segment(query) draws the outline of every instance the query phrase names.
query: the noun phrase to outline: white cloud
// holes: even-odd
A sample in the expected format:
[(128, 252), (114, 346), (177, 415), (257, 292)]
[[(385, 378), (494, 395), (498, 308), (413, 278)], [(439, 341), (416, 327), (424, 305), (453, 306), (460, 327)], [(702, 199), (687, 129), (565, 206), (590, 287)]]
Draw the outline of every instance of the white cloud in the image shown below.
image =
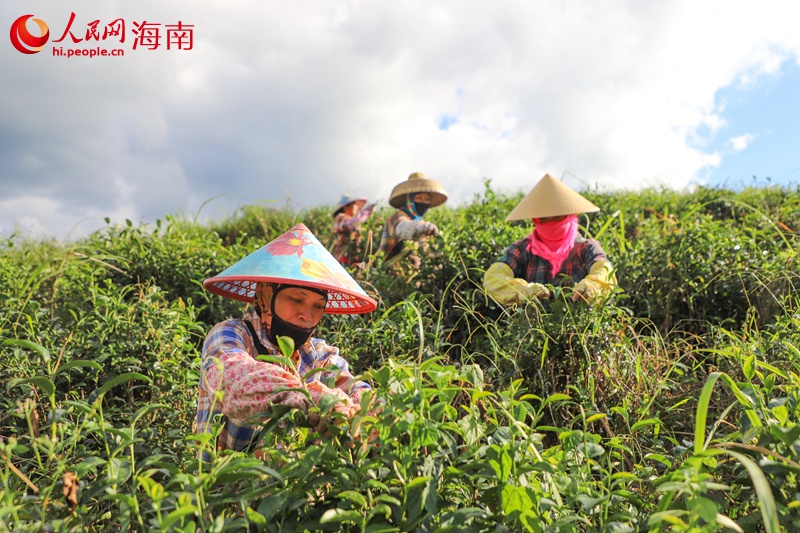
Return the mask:
[(14, 198), (0, 201), (0, 212), (4, 213), (1, 229), (3, 235), (17, 234), (35, 239), (53, 237), (60, 239), (88, 234), (105, 226), (104, 217), (119, 221), (126, 219), (137, 220), (135, 212), (123, 209), (110, 209), (100, 206), (94, 207), (77, 212), (64, 202), (52, 197), (23, 194)]
[[(709, 139), (725, 124), (724, 109), (714, 98), (721, 87), (748, 86), (778, 71), (785, 60), (800, 58), (800, 5), (792, 0), (752, 2), (715, 0), (645, 3), (635, 1), (534, 3), (523, 1), (370, 2), (363, 0), (232, 1), (224, 2), (86, 0), (70, 8), (55, 0), (44, 0), (33, 9), (21, 0), (12, 0), (0, 6), (0, 20), (7, 24), (31, 9), (58, 33), (73, 9), (77, 29), (93, 18), (192, 23), (195, 27), (195, 48), (190, 51), (126, 52), (126, 57), (100, 60), (23, 56), (7, 45), (0, 56), (0, 90), (5, 104), (0, 112), (0, 204), (9, 207), (0, 217), (2, 228), (13, 227), (13, 221), (60, 235), (85, 215), (153, 219), (166, 213), (191, 212), (213, 196), (215, 208), (228, 213), (236, 203), (291, 199), (297, 205), (333, 204), (343, 191), (386, 200), (392, 187), (415, 170), (442, 181), (455, 201), (469, 198), (487, 176), (503, 190), (529, 189), (544, 172), (571, 174), (587, 184), (619, 189), (659, 184), (681, 187), (700, 178), (704, 169), (718, 165), (724, 154), (706, 151)], [(745, 149), (751, 138), (730, 139), (733, 149)], [(23, 212), (13, 207), (24, 199), (30, 206)], [(440, 128), (442, 117), (452, 117), (448, 128)]]
[(734, 152), (739, 152), (747, 148), (748, 145), (754, 140), (755, 136), (751, 134), (744, 134), (739, 136), (733, 137), (728, 140), (728, 143)]

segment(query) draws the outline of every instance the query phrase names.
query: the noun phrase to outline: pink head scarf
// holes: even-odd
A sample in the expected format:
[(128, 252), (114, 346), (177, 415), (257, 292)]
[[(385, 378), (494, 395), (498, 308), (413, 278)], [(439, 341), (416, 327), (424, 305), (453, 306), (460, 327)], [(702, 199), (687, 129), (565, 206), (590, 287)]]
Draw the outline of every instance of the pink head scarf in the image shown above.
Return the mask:
[(577, 214), (572, 214), (559, 221), (552, 221), (543, 223), (538, 219), (533, 219), (535, 227), (528, 240), (527, 249), (531, 254), (539, 256), (549, 261), (552, 267), (551, 272), (551, 277), (555, 278), (573, 247), (578, 228)]

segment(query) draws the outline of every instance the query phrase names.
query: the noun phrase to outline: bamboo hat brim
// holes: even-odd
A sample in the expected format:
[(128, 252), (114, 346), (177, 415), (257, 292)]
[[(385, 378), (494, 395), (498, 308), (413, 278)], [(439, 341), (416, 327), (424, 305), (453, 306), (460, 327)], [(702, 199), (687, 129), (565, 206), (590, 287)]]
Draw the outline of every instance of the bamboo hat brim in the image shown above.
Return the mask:
[(545, 175), (512, 211), (506, 218), (506, 221), (551, 217), (582, 213), (597, 212), (600, 208), (549, 174)]
[(431, 194), (431, 207), (436, 207), (446, 202), (448, 196), (447, 193), (438, 181), (426, 178), (424, 174), (420, 172), (410, 174), (407, 180), (402, 182), (394, 187), (391, 193), (389, 201), (390, 205), (396, 208), (401, 208), (404, 204), (406, 195), (424, 192)]
[(242, 259), (219, 274), (204, 281), (203, 286), (211, 292), (225, 297), (246, 302), (253, 302), (257, 282), (282, 283), (325, 290), (329, 293), (325, 312), (333, 314), (357, 314), (373, 311), (377, 306), (376, 301), (369, 296), (308, 229), (304, 224), (297, 224), (284, 234)]

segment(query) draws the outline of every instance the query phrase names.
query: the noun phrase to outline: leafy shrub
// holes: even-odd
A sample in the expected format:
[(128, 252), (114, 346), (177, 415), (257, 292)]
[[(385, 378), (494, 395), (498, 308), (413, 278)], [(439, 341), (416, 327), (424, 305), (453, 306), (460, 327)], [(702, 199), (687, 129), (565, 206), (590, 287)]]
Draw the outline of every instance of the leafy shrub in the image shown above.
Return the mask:
[[(0, 246), (0, 387), (0, 523), (5, 531), (48, 531), (238, 531), (639, 531), (794, 530), (799, 524), (795, 490), (800, 446), (797, 424), (800, 322), (796, 297), (798, 191), (771, 187), (730, 191), (700, 187), (690, 193), (661, 190), (586, 195), (603, 210), (580, 218), (585, 234), (598, 238), (616, 267), (621, 288), (611, 305), (593, 308), (571, 304), (567, 288), (548, 304), (502, 309), (480, 287), (484, 271), (509, 244), (530, 232), (530, 223), (502, 221), (520, 196), (498, 196), (487, 181), (483, 192), (463, 206), (437, 208), (428, 215), (442, 230), (431, 242), (419, 274), (409, 278), (387, 272), (377, 251), (382, 226), (392, 209), (379, 209), (364, 226), (365, 268), (353, 273), (380, 304), (372, 315), (325, 318), (319, 330), (374, 387), (382, 409), (363, 414), (328, 442), (309, 432), (298, 413), (276, 411), (265, 415), (267, 449), (261, 458), (241, 453), (214, 454), (209, 435), (192, 435), (199, 350), (209, 325), (241, 312), (241, 305), (208, 294), (201, 283), (298, 222), (305, 222), (325, 245), (331, 242), (331, 209), (299, 211), (248, 206), (230, 219), (204, 226), (174, 216), (152, 225), (114, 225), (72, 244), (7, 238)], [(198, 448), (213, 452), (209, 463), (196, 460)]]

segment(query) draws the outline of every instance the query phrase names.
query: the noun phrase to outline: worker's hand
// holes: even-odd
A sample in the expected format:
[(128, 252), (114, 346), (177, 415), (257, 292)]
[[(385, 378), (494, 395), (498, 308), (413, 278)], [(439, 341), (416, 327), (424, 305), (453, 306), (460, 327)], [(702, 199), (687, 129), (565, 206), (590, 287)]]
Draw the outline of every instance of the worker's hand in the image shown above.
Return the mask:
[(339, 413), (350, 419), (359, 411), (358, 406), (354, 404), (351, 398), (342, 390), (338, 388), (332, 388), (328, 387), (319, 381), (314, 381), (307, 384), (307, 387), (315, 404), (319, 406), (324, 396), (329, 395), (335, 396), (338, 401), (332, 406), (331, 411)]
[(329, 430), (328, 423), (326, 417), (322, 416), (318, 413), (311, 412), (308, 416), (308, 422), (311, 428), (321, 436), (325, 438), (331, 438), (331, 434)]
[(439, 230), (437, 226), (433, 223), (427, 222), (424, 231), (426, 236), (436, 236), (439, 234)]
[(550, 291), (544, 284), (529, 282), (525, 288), (525, 296), (529, 301), (536, 298), (543, 299), (548, 299), (551, 295)]
[(297, 392), (292, 392), (280, 403), (289, 406), (293, 408), (302, 410), (303, 412), (307, 412), (310, 405), (307, 397), (301, 393)]
[(278, 394), (274, 403), (288, 406), (294, 409), (298, 409), (306, 413), (311, 404), (306, 395), (301, 392), (295, 391), (285, 391)]
[(584, 279), (573, 286), (573, 292), (572, 301), (575, 302), (579, 300), (582, 300), (590, 303), (596, 299), (600, 292), (600, 286), (595, 282), (588, 279)]

